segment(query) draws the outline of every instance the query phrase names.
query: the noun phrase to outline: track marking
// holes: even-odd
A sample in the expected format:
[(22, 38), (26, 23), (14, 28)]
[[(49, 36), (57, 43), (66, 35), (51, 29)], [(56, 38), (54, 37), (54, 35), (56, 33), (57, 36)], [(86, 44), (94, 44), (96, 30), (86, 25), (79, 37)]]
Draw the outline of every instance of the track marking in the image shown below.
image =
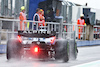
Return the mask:
[(96, 61), (95, 61), (87, 63), (74, 66), (71, 67), (100, 67), (100, 60)]

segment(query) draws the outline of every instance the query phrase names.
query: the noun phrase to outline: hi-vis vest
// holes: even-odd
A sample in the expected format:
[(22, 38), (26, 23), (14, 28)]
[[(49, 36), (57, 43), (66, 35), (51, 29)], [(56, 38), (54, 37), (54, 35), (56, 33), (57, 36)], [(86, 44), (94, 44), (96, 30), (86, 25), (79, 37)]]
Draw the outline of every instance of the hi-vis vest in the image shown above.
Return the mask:
[(26, 16), (25, 13), (21, 12), (20, 11), (20, 15), (22, 15), (20, 18), (20, 20), (23, 20), (21, 21), (26, 20)]
[[(20, 13), (19, 17), (20, 21), (20, 30), (22, 30), (23, 26), (23, 24), (22, 24), (24, 19), (25, 20), (26, 20), (26, 16), (25, 13), (21, 12)], [(25, 29), (25, 24), (24, 25), (24, 31)], [(24, 24), (25, 23), (27, 22), (24, 22)]]
[(77, 22), (78, 25), (85, 25), (85, 20), (80, 18), (79, 18)]
[(77, 20), (77, 25), (79, 25), (81, 25), (79, 26), (78, 27), (80, 28), (78, 29), (83, 29), (83, 26), (81, 26), (82, 25), (85, 25), (85, 20), (80, 18)]
[(38, 17), (38, 21), (40, 21), (40, 19), (39, 14), (35, 13), (33, 19), (33, 21), (35, 21), (35, 17), (37, 14)]

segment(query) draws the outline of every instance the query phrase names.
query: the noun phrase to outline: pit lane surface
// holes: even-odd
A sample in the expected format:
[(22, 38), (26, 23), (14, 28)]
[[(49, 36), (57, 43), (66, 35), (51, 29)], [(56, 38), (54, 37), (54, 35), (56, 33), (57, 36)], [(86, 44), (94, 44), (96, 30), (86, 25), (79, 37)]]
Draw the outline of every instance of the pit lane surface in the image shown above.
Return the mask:
[(84, 67), (84, 64), (90, 64), (86, 67), (89, 67), (89, 65), (93, 64), (94, 67), (99, 67), (94, 65), (98, 63), (98, 60), (100, 60), (100, 46), (93, 46), (91, 47), (78, 47), (79, 52), (78, 55), (77, 60), (73, 60), (75, 61), (71, 60), (67, 63), (63, 63), (60, 61), (45, 61), (31, 60), (33, 59), (28, 60), (24, 59), (20, 61), (16, 60), (7, 61), (6, 56), (5, 54), (0, 54), (0, 67), (74, 67), (72, 66), (77, 67)]

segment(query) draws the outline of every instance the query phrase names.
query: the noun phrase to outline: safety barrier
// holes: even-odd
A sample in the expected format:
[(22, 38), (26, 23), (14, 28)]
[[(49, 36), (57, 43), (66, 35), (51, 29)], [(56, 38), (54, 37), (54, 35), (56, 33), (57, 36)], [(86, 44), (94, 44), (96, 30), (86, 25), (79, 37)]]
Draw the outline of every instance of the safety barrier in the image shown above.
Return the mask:
[(6, 53), (6, 45), (0, 45), (0, 53)]
[(95, 40), (91, 41), (78, 41), (76, 42), (78, 47), (87, 46), (89, 46), (100, 45), (100, 40)]

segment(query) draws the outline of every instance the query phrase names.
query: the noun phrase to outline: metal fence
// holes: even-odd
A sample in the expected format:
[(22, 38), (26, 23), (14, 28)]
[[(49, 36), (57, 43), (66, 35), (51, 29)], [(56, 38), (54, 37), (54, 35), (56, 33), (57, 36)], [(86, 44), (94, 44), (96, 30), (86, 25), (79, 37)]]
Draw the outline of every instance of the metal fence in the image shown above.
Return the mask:
[[(56, 37), (58, 38), (58, 36), (61, 36), (60, 28), (62, 28), (60, 27), (60, 23), (57, 22), (45, 22), (45, 26), (39, 26), (39, 23), (41, 23), (42, 24), (42, 22), (41, 21), (30, 21), (30, 20), (25, 20), (23, 21), (23, 26), (25, 25), (25, 29), (24, 29), (24, 27), (23, 27), (23, 30), (39, 30), (40, 27), (42, 27), (45, 28), (47, 31), (56, 31), (56, 34), (57, 34)], [(27, 28), (27, 23), (31, 23), (31, 25), (29, 25), (31, 27)], [(25, 23), (26, 22), (26, 23)], [(26, 24), (26, 25), (25, 24)]]
[(100, 26), (96, 25), (94, 27), (94, 39), (100, 39)]
[[(70, 24), (59, 22), (45, 22), (46, 26), (45, 27), (47, 31), (56, 31), (57, 37), (58, 38), (72, 39), (76, 39), (77, 41), (78, 34), (81, 34), (82, 40), (86, 38), (83, 37), (87, 37), (84, 35), (86, 35), (85, 28), (86, 30), (86, 26), (82, 25), (76, 25)], [(0, 19), (0, 45), (4, 40), (5, 43), (9, 40), (7, 39), (14, 38), (16, 37), (18, 32), (16, 31), (20, 30), (20, 20), (16, 19)], [(38, 23), (43, 23), (38, 21), (24, 20), (23, 23), (23, 30), (33, 30), (39, 30), (39, 26)], [(78, 33), (78, 26), (82, 26), (83, 28), (82, 32), (80, 33)], [(6, 29), (2, 27), (6, 24), (3, 23), (6, 22), (7, 23), (7, 27), (8, 27), (8, 24), (10, 24), (10, 28), (7, 28), (6, 27)], [(28, 23), (32, 23), (32, 24), (28, 29), (27, 24)], [(5, 37), (3, 40), (3, 35)], [(25, 24), (25, 29), (24, 28), (24, 24)], [(24, 23), (25, 21), (26, 23)]]
[[(17, 32), (19, 24), (19, 20), (15, 19), (0, 19), (0, 45), (3, 41), (4, 43), (2, 44), (4, 44), (9, 40), (7, 39), (14, 38), (14, 34), (17, 34)], [(3, 26), (6, 26), (2, 23), (6, 22), (8, 25), (5, 25), (8, 27), (9, 24), (11, 24), (10, 27), (11, 28), (3, 28)], [(16, 27), (16, 28), (15, 29), (15, 27)], [(1, 42), (1, 40), (2, 40), (2, 41)]]
[[(82, 35), (81, 36), (81, 39), (79, 40), (86, 40), (86, 26), (85, 25), (78, 25), (76, 24), (77, 25), (73, 24), (69, 24), (63, 23), (63, 32), (62, 30), (63, 34), (62, 32), (63, 38), (66, 36), (66, 38), (74, 38), (74, 36), (77, 41), (78, 39), (78, 34)], [(83, 28), (81, 29), (80, 30), (82, 32), (79, 32), (79, 27), (80, 26)]]

